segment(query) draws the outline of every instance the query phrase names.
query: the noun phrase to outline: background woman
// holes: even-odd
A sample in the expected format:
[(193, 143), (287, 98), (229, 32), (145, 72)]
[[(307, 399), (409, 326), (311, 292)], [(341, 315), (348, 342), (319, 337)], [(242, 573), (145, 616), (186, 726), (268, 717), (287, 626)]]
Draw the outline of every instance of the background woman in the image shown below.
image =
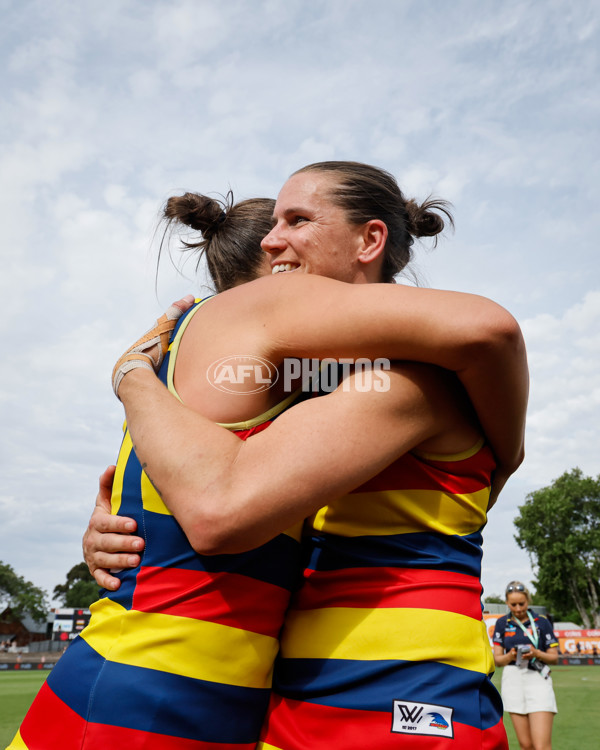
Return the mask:
[(549, 666), (558, 663), (558, 641), (548, 620), (530, 609), (531, 597), (527, 587), (519, 581), (512, 581), (506, 587), (506, 601), (511, 613), (498, 619), (495, 627), (494, 644), (494, 658), (496, 666), (505, 667), (502, 675), (501, 690), (505, 711), (509, 711), (521, 750), (550, 750), (553, 719), (557, 709)]

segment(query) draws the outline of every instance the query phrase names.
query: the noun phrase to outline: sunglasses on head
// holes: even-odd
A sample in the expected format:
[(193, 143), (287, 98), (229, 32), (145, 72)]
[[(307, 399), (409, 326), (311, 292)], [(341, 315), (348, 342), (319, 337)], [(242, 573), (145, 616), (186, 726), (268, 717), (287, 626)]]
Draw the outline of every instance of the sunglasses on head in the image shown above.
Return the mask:
[(506, 592), (507, 594), (513, 592), (523, 592), (525, 591), (525, 587), (523, 584), (519, 583), (517, 584), (512, 584), (508, 586), (507, 585)]

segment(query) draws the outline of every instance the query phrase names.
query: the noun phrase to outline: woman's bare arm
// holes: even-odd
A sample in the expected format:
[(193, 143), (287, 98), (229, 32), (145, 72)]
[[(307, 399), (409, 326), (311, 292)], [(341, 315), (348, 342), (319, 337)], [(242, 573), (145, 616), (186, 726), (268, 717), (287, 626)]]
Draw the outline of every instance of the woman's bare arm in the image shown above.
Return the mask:
[[(524, 455), (525, 416), (528, 396), (528, 371), (525, 345), (519, 325), (510, 313), (487, 298), (469, 294), (388, 284), (353, 285), (318, 276), (293, 273), (264, 278), (221, 294), (212, 304), (218, 305), (223, 330), (239, 330), (259, 354), (278, 364), (286, 357), (386, 357), (390, 359), (426, 362), (455, 372), (465, 387), (498, 463), (498, 478), (504, 480), (519, 467)], [(180, 377), (191, 381), (196, 375), (192, 360), (188, 359), (189, 370), (180, 369)]]
[(256, 547), (338, 497), (351, 491), (417, 445), (433, 452), (455, 453), (473, 446), (479, 435), (459, 404), (458, 385), (442, 370), (415, 363), (397, 365), (389, 372), (389, 389), (364, 391), (353, 374), (334, 393), (305, 401), (283, 413), (265, 430), (244, 441), (173, 399), (147, 370), (137, 370), (125, 376), (119, 392), (126, 409), (129, 428), (138, 458), (163, 500), (179, 521), (194, 549), (205, 554), (239, 552)]
[(513, 647), (513, 648), (506, 652), (501, 644), (494, 643), (493, 648), (493, 653), (495, 666), (499, 667), (503, 667), (515, 661), (517, 653), (517, 649)]

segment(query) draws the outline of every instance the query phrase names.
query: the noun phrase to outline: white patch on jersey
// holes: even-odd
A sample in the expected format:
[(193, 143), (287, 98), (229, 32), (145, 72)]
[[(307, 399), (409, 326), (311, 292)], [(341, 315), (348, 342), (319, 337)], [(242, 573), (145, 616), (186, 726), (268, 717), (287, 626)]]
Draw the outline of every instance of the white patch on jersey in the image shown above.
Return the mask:
[(444, 736), (453, 739), (453, 725), (452, 721), (453, 709), (448, 707), (407, 701), (395, 700), (393, 704), (393, 715), (392, 732), (397, 733), (419, 735)]

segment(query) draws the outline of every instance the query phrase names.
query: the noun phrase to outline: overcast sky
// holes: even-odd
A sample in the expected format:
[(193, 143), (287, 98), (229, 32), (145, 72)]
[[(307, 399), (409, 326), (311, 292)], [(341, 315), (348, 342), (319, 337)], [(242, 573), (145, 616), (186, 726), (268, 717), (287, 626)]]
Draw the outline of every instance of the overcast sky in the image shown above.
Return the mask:
[(430, 192), (453, 202), (457, 229), (432, 251), (418, 247), (415, 268), (423, 285), (484, 294), (506, 306), (520, 321), (528, 344), (532, 381), (525, 462), (504, 492), (485, 529), (484, 584), (486, 593), (499, 593), (511, 578), (534, 579), (527, 556), (514, 542), (513, 518), (527, 494), (577, 466), (590, 476), (600, 474), (600, 348), (599, 175), (598, 6), (594, 1), (393, 0), (103, 0), (1, 0), (0, 185), (2, 332), (5, 352), (0, 377), (1, 438), (0, 559), (49, 592), (81, 558), (80, 540), (94, 502), (98, 474), (117, 457), (123, 411), (110, 390), (110, 374), (116, 358), (174, 298), (198, 289), (192, 264), (185, 279), (165, 263), (155, 292), (156, 245), (151, 242), (163, 200), (183, 190), (274, 197), (290, 172), (317, 159), (351, 159), (376, 164), (392, 172), (408, 195), (424, 199)]

